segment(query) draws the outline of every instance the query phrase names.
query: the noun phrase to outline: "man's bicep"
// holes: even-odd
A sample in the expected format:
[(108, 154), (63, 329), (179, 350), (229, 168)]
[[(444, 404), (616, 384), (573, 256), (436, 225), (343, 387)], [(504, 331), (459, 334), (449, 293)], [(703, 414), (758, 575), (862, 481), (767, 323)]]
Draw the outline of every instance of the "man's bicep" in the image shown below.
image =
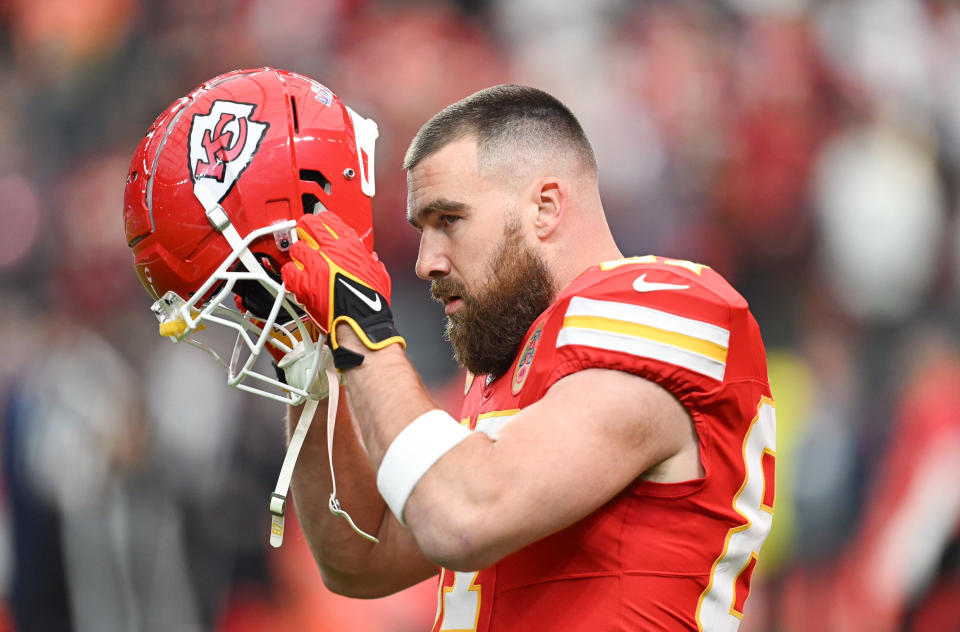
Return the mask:
[(690, 420), (681, 404), (659, 385), (629, 373), (603, 369), (586, 369), (558, 380), (542, 399), (518, 412), (492, 439), (480, 432), (462, 442), (437, 461), (416, 486), (404, 514), (426, 556), (453, 570), (474, 570), (482, 568), (589, 515), (647, 471), (677, 455), (693, 441)]
[(646, 472), (684, 450), (691, 441), (690, 420), (682, 405), (667, 391), (653, 382), (625, 372), (600, 369), (588, 369), (567, 376), (555, 383), (541, 400), (522, 411), (500, 432), (496, 448), (529, 484), (521, 485), (513, 501), (516, 510), (544, 517), (543, 535), (573, 523), (592, 512)]

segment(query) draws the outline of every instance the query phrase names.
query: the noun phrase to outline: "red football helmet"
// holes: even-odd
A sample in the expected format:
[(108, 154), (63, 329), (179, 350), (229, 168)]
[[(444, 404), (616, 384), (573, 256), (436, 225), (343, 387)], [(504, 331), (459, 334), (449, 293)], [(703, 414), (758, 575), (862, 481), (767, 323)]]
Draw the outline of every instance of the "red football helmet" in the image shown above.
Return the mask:
[[(278, 350), (275, 355), (288, 354), (303, 340), (297, 355), (304, 375), (316, 373), (319, 354), (307, 330), (307, 318), (286, 293), (280, 280), (280, 267), (288, 261), (287, 250), (296, 237), (294, 229), (297, 216), (327, 210), (337, 213), (353, 227), (372, 251), (373, 243), (371, 199), (374, 194), (374, 147), (378, 132), (376, 123), (355, 113), (323, 84), (292, 72), (265, 68), (234, 71), (210, 80), (171, 105), (157, 118), (136, 150), (128, 172), (124, 198), (124, 222), (127, 241), (134, 254), (136, 273), (155, 300), (152, 310), (160, 318), (160, 334), (213, 351), (192, 338), (195, 332), (214, 322), (233, 328), (238, 336), (228, 368), (230, 385), (288, 403), (299, 403), (306, 396), (305, 390), (254, 370), (252, 366), (267, 343)], [(286, 361), (288, 379), (293, 367)]]

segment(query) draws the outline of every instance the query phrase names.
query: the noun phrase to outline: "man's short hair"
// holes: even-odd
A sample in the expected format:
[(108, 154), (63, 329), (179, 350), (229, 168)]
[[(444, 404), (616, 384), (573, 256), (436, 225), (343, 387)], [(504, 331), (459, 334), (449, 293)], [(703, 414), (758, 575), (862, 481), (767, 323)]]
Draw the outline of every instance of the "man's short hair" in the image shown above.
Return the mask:
[(504, 159), (524, 160), (538, 152), (550, 152), (558, 158), (576, 158), (581, 165), (592, 172), (596, 172), (596, 162), (593, 150), (579, 122), (569, 109), (553, 96), (541, 90), (526, 86), (504, 84), (484, 89), (446, 107), (425, 123), (413, 139), (404, 159), (404, 169), (409, 170), (415, 167), (424, 159), (450, 143), (469, 136), (475, 136), (478, 144), (478, 158), (481, 169)]

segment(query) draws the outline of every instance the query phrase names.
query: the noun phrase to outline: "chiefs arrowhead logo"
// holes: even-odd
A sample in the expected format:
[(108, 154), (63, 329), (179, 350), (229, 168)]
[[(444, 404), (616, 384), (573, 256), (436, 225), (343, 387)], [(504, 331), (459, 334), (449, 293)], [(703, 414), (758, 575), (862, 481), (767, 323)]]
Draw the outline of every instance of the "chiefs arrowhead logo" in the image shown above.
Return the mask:
[(192, 180), (196, 183), (202, 180), (206, 189), (215, 196), (219, 203), (223, 200), (242, 173), (250, 163), (269, 127), (269, 123), (251, 119), (256, 105), (216, 99), (207, 114), (197, 114), (192, 117), (189, 145), (189, 168)]
[(519, 394), (529, 374), (534, 359), (538, 344), (541, 339), (544, 323), (540, 323), (531, 335), (523, 349), (512, 381), (512, 391), (514, 395)]

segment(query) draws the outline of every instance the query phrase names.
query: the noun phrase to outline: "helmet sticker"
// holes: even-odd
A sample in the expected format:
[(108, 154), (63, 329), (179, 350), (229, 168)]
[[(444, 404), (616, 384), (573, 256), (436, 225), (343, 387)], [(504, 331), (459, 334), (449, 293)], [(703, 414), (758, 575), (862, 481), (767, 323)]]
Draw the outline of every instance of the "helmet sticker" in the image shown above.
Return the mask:
[(329, 88), (317, 82), (313, 81), (311, 83), (311, 89), (315, 94), (315, 99), (319, 102), (328, 107), (331, 105), (333, 94)]
[(226, 197), (235, 182), (250, 163), (269, 127), (269, 123), (251, 119), (257, 105), (216, 99), (207, 114), (197, 114), (192, 117), (189, 146), (189, 170), (194, 183), (203, 182), (204, 188), (220, 202)]

